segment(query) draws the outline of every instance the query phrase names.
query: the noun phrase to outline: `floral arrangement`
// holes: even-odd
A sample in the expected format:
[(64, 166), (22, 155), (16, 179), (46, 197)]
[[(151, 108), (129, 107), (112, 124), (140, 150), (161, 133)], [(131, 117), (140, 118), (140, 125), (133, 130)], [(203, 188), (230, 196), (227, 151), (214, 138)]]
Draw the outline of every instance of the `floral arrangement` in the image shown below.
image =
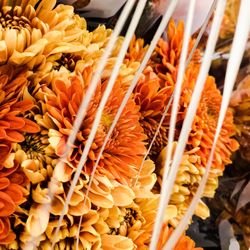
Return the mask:
[[(0, 249), (23, 249), (27, 246), (31, 249), (50, 249), (55, 239), (55, 249), (76, 249), (79, 239), (79, 249), (148, 249), (159, 199), (159, 194), (162, 181), (162, 164), (168, 144), (167, 139), (171, 107), (149, 155), (137, 179), (137, 174), (145, 154), (159, 123), (161, 116), (173, 93), (176, 80), (184, 30), (182, 21), (176, 26), (173, 21), (167, 26), (168, 41), (160, 40), (121, 116), (115, 129), (105, 148), (88, 195), (86, 193), (93, 167), (115, 115), (147, 49), (142, 39), (133, 38), (113, 89), (104, 110), (100, 124), (85, 165), (74, 191), (59, 231), (58, 237), (54, 239), (56, 228), (65, 203), (67, 194), (86, 142), (91, 130), (93, 121), (123, 40), (119, 38), (108, 60), (75, 141), (63, 165), (59, 161), (65, 150), (67, 138), (71, 133), (78, 109), (85, 96), (98, 62), (104, 51), (112, 31), (101, 26), (91, 32), (87, 30), (87, 22), (74, 13), (73, 7), (65, 5), (56, 5), (56, 1), (47, 0), (1, 1), (0, 6), (1, 23), (0, 34), (0, 201)], [(173, 191), (170, 204), (166, 209), (166, 214), (158, 247), (161, 248), (186, 211), (196, 190), (205, 169), (214, 135), (222, 96), (216, 86), (214, 78), (208, 76), (205, 87), (189, 138)], [(211, 172), (203, 197), (213, 197), (218, 184), (218, 179), (223, 173), (225, 166), (230, 163), (231, 154), (238, 149), (238, 144), (234, 138), (235, 132), (232, 110), (228, 109), (217, 147)], [(178, 142), (178, 138), (198, 73), (201, 53), (197, 50), (186, 71), (180, 103), (173, 150)], [(198, 249), (190, 238), (183, 235), (174, 249)], [(194, 213), (204, 219), (209, 216), (209, 209), (202, 200)], [(56, 193), (51, 201), (49, 194), (49, 183), (55, 177), (57, 181), (53, 189)], [(45, 212), (42, 207), (47, 204), (51, 204), (49, 211)], [(191, 40), (190, 49), (195, 43)]]

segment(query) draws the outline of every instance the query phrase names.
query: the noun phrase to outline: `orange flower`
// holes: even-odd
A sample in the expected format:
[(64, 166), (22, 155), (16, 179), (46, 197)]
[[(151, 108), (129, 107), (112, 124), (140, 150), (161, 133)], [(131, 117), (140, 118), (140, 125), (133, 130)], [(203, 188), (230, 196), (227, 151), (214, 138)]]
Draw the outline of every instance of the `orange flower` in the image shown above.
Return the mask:
[[(204, 248), (197, 248), (195, 247), (195, 243), (192, 239), (185, 235), (182, 235), (178, 241), (173, 249), (174, 250), (201, 250)], [(169, 228), (167, 224), (164, 224), (161, 232), (160, 241), (159, 239), (157, 250), (161, 250), (169, 238), (173, 231), (173, 228)]]
[[(213, 141), (217, 124), (222, 97), (220, 92), (217, 88), (213, 77), (208, 77), (205, 86), (195, 118), (190, 135), (188, 144), (194, 147), (198, 147), (201, 149), (196, 152), (201, 158), (202, 165), (206, 167), (206, 165)], [(219, 138), (217, 144), (213, 163), (213, 167), (219, 170), (224, 170), (224, 166), (232, 162), (230, 158), (232, 153), (232, 152), (236, 151), (239, 146), (236, 140), (231, 137), (235, 135), (235, 127), (233, 123), (233, 115), (230, 109), (228, 109), (226, 115)], [(186, 92), (184, 95), (184, 99), (191, 94)]]
[[(107, 144), (101, 161), (99, 165), (99, 172), (105, 175), (109, 178), (118, 180), (123, 183), (131, 183), (131, 177), (136, 174), (142, 158), (145, 148), (144, 144), (145, 136), (139, 122), (139, 115), (138, 108), (131, 98), (127, 104), (110, 139)], [(81, 101), (85, 94), (91, 78), (91, 69), (89, 68), (84, 71), (82, 75), (71, 77), (67, 79), (56, 79), (52, 85), (52, 91), (45, 87), (42, 90), (46, 96), (45, 101), (47, 109), (44, 119), (49, 116), (54, 124), (54, 128), (49, 130), (49, 141), (54, 148), (57, 155), (62, 156), (68, 135), (72, 132), (72, 125), (75, 119), (76, 114)], [(120, 87), (120, 82), (118, 79), (105, 107), (99, 127), (94, 141), (90, 150), (85, 168), (85, 172), (89, 175), (105, 137), (111, 125), (115, 115), (121, 103), (123, 97), (125, 93), (124, 89)], [(102, 84), (99, 84), (95, 95), (90, 104), (85, 118), (77, 135), (77, 139), (69, 155), (68, 160), (76, 166), (84, 149), (84, 145), (90, 133), (93, 121), (100, 101), (103, 93), (106, 87), (107, 81)]]
[[(161, 39), (153, 54), (149, 63), (153, 70), (149, 71), (147, 68), (144, 73), (147, 76), (140, 80), (135, 91), (135, 102), (141, 106), (140, 111), (142, 115), (141, 122), (145, 132), (151, 141), (161, 118), (162, 113), (166, 106), (173, 91), (177, 75), (182, 43), (184, 28), (181, 21), (176, 28), (174, 22), (170, 22), (168, 29), (168, 42)], [(202, 165), (205, 166), (210, 152), (216, 127), (221, 101), (221, 95), (212, 77), (208, 77), (205, 86), (193, 124), (189, 139), (187, 150), (198, 147), (201, 149), (196, 152), (201, 158)], [(225, 165), (231, 163), (230, 157), (233, 152), (238, 149), (238, 144), (235, 140), (231, 138), (235, 133), (235, 128), (233, 124), (233, 119), (232, 112), (228, 109), (224, 122), (220, 138), (217, 144), (214, 163), (213, 165), (216, 169), (223, 170)], [(175, 140), (178, 140), (179, 132), (184, 121), (188, 106), (190, 102), (194, 87), (199, 71), (199, 63), (200, 53), (197, 49), (195, 54), (186, 71), (183, 83), (176, 126), (175, 136)], [(169, 117), (171, 113), (171, 107), (162, 126), (160, 135), (156, 139), (152, 152), (157, 154), (166, 146), (167, 141), (169, 122)], [(193, 45), (194, 41), (190, 40), (190, 49)]]
[(129, 48), (126, 56), (125, 59), (124, 63), (129, 62), (134, 62), (132, 61), (140, 62), (142, 61), (146, 53), (148, 46), (144, 46), (144, 40), (142, 39), (137, 39), (135, 38), (137, 37), (133, 36), (132, 40), (131, 40)]
[(25, 100), (19, 101), (23, 92), (24, 88), (28, 84), (27, 77), (27, 72), (23, 71), (19, 73), (15, 76), (13, 67), (8, 65), (0, 66), (0, 89), (1, 93), (0, 104), (0, 140), (4, 140), (12, 142), (20, 142), (24, 140), (23, 133), (35, 133), (39, 131), (39, 127), (33, 122), (29, 120), (24, 117), (19, 116), (33, 107), (33, 103), (29, 100)]

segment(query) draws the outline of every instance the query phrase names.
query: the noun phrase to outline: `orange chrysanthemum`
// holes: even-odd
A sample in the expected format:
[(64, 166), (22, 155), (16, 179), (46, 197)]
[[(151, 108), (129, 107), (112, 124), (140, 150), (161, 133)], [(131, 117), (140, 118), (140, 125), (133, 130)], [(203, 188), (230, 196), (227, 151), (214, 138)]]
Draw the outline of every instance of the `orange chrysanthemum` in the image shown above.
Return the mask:
[[(101, 161), (99, 165), (99, 172), (105, 175), (109, 178), (118, 180), (123, 183), (130, 183), (130, 178), (137, 173), (145, 148), (144, 144), (145, 136), (139, 122), (139, 116), (138, 108), (131, 98), (127, 104), (110, 139), (107, 144)], [(75, 119), (77, 111), (81, 101), (85, 94), (91, 78), (91, 71), (90, 68), (84, 71), (82, 76), (75, 76), (68, 79), (59, 79), (55, 80), (52, 86), (52, 91), (46, 87), (42, 90), (46, 96), (45, 102), (48, 112), (44, 115), (50, 117), (54, 124), (54, 128), (49, 130), (49, 141), (54, 148), (57, 155), (61, 156), (65, 148), (65, 144), (68, 136), (72, 131), (72, 125)], [(125, 94), (125, 90), (119, 86), (121, 81), (117, 80), (116, 85), (113, 90), (105, 107), (99, 127), (96, 136), (89, 153), (87, 162), (84, 170), (89, 174), (111, 124)], [(68, 160), (75, 165), (78, 163), (84, 149), (84, 145), (90, 133), (98, 106), (106, 86), (106, 81), (102, 84), (99, 84), (95, 95), (90, 104), (85, 118), (77, 135), (77, 139), (72, 150), (69, 155)]]
[(27, 78), (27, 74), (25, 71), (21, 72), (15, 76), (14, 72), (14, 68), (8, 65), (0, 66), (0, 90), (1, 94), (0, 103), (0, 140), (3, 140), (13, 142), (20, 142), (24, 140), (23, 133), (35, 133), (39, 131), (39, 127), (33, 122), (25, 118), (20, 116), (22, 114), (33, 107), (33, 103), (29, 100), (24, 100), (20, 101), (24, 89), (28, 83)]
[[(195, 243), (192, 239), (185, 235), (182, 235), (178, 241), (173, 249), (174, 250), (201, 250), (204, 248), (197, 248), (195, 247)], [(167, 224), (164, 224), (162, 230), (160, 238), (157, 249), (159, 250), (163, 249), (162, 248), (165, 244), (172, 233), (173, 232), (173, 228), (169, 228)]]
[[(196, 152), (201, 158), (202, 165), (206, 167), (206, 165), (213, 141), (217, 124), (222, 97), (220, 92), (217, 88), (213, 77), (208, 77), (206, 82), (197, 112), (195, 118), (190, 135), (188, 144), (194, 147), (198, 147), (201, 149)], [(213, 163), (213, 167), (219, 170), (224, 170), (224, 166), (231, 163), (231, 154), (238, 149), (238, 144), (236, 140), (231, 137), (235, 135), (235, 127), (233, 123), (233, 115), (230, 109), (228, 109), (225, 117), (221, 132), (217, 144)], [(193, 92), (184, 91), (183, 95), (183, 99), (188, 99), (187, 97)]]
[[(149, 63), (154, 71), (149, 72), (145, 71), (145, 75), (143, 80), (139, 81), (138, 85), (135, 91), (135, 100), (141, 107), (140, 111), (142, 115), (141, 122), (147, 136), (151, 140), (156, 130), (163, 112), (173, 91), (176, 80), (180, 55), (182, 46), (183, 32), (183, 23), (179, 23), (177, 27), (171, 21), (168, 28), (168, 42), (161, 39), (153, 54)], [(218, 118), (221, 100), (221, 95), (212, 77), (208, 77), (205, 86), (195, 118), (190, 135), (188, 145), (188, 150), (198, 147), (201, 149), (196, 153), (201, 157), (202, 165), (205, 166), (207, 161), (212, 144)], [(238, 149), (238, 144), (235, 140), (231, 138), (235, 132), (232, 114), (228, 109), (219, 140), (217, 145), (214, 163), (214, 167), (218, 169), (223, 169), (225, 164), (231, 163), (230, 157), (232, 152)], [(200, 57), (199, 51), (197, 50), (185, 73), (177, 119), (175, 140), (178, 140), (179, 133), (186, 114), (188, 105), (189, 105), (199, 70), (199, 65), (198, 61)], [(171, 112), (171, 107), (162, 126), (160, 135), (157, 138), (154, 146), (152, 152), (158, 154), (167, 143), (169, 116)], [(190, 40), (190, 49), (194, 41)]]

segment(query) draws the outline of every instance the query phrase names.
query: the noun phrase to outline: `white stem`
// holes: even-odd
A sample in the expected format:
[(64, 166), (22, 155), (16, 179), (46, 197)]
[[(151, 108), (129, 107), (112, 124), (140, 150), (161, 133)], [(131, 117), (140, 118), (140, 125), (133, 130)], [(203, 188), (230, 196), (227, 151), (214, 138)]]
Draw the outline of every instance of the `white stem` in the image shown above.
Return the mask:
[[(170, 126), (168, 138), (167, 156), (166, 161), (164, 168), (164, 172), (163, 183), (164, 183), (167, 176), (170, 162), (172, 147), (171, 145), (173, 144), (175, 127), (177, 117), (179, 101), (181, 93), (182, 85), (186, 67), (185, 64), (188, 53), (189, 44), (191, 33), (193, 19), (196, 0), (190, 0), (190, 4), (189, 6), (187, 22), (185, 30), (182, 50), (180, 59), (180, 63), (177, 78), (177, 80), (174, 92), (174, 97), (172, 109), (171, 113)], [(157, 247), (158, 241), (160, 234), (163, 222), (163, 218), (164, 214), (165, 206), (162, 206), (162, 210), (159, 206), (159, 208), (154, 226), (153, 234), (150, 246), (150, 250), (156, 249)]]
[(171, 236), (164, 249), (171, 249), (175, 245), (183, 231), (184, 231), (187, 225), (189, 220), (193, 214), (197, 206), (201, 196), (204, 190), (206, 183), (211, 167), (216, 146), (227, 110), (233, 88), (242, 59), (247, 41), (250, 28), (250, 16), (248, 12), (250, 8), (250, 0), (242, 0), (241, 3), (237, 25), (231, 51), (226, 71), (225, 82), (222, 101), (215, 135), (213, 143), (206, 168), (205, 174), (202, 178), (201, 182), (197, 191), (186, 213), (178, 226)]

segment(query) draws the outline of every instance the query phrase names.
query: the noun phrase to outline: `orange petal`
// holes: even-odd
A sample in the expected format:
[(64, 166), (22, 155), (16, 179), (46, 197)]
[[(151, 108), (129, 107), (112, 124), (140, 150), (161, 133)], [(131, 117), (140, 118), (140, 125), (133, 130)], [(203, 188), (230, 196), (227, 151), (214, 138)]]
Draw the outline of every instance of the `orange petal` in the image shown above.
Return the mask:
[(4, 143), (0, 143), (0, 164), (4, 162), (7, 158), (11, 150), (11, 145), (6, 142), (2, 142)]
[(23, 196), (23, 194), (21, 190), (19, 185), (15, 184), (10, 184), (6, 190), (5, 191), (6, 195), (7, 193), (15, 203), (15, 204), (19, 204), (22, 200)]
[(4, 139), (6, 137), (6, 133), (5, 129), (1, 128), (0, 129), (0, 139)]
[(24, 112), (30, 110), (34, 105), (32, 101), (30, 100), (23, 100), (25, 101), (21, 101), (17, 103), (12, 106), (12, 110), (16, 110)]
[(3, 217), (11, 215), (13, 212), (14, 214), (15, 209), (15, 205), (10, 196), (7, 194), (1, 191), (0, 192), (0, 217)]
[(0, 178), (0, 190), (7, 188), (9, 186), (10, 182), (8, 178), (2, 177), (4, 178)]
[(7, 136), (6, 134), (6, 139), (13, 142), (20, 142), (24, 141), (25, 137), (24, 139), (24, 136), (16, 131), (11, 130), (7, 130), (6, 132)]
[(5, 119), (9, 124), (9, 128), (14, 129), (18, 129), (22, 128), (25, 124), (24, 120), (20, 117), (18, 117), (11, 115), (7, 115), (5, 118)]
[(9, 232), (7, 236), (8, 237), (6, 237), (2, 239), (0, 239), (0, 244), (4, 244), (5, 245), (10, 244), (16, 239), (16, 235), (12, 232)]
[(23, 119), (25, 122), (24, 128), (23, 126), (20, 130), (20, 131), (30, 133), (38, 133), (40, 130), (40, 126), (34, 122), (29, 120), (30, 119), (23, 118)]
[(2, 241), (8, 234), (10, 230), (10, 223), (8, 218), (0, 218), (0, 243), (2, 243)]

